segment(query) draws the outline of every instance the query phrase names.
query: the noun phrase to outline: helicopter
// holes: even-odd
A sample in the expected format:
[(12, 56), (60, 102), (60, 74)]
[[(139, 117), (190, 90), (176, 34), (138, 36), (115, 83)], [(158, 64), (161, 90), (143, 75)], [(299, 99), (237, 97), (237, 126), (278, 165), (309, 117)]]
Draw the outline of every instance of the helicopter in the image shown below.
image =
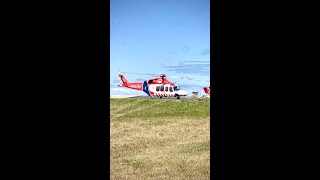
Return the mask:
[[(142, 82), (129, 82), (123, 75), (128, 73), (120, 73), (120, 70), (118, 75), (120, 79), (122, 84), (120, 85), (121, 84), (117, 85), (120, 87), (124, 87), (128, 88), (145, 92), (149, 97), (157, 97), (161, 98), (166, 97), (175, 97), (179, 100), (181, 96), (182, 97), (188, 96), (188, 93), (180, 88), (175, 82), (171, 82), (167, 79), (165, 74), (159, 74), (158, 77), (150, 79), (150, 80)], [(154, 74), (142, 74), (145, 75), (149, 75), (158, 76)], [(133, 74), (141, 74), (139, 73), (130, 73)]]

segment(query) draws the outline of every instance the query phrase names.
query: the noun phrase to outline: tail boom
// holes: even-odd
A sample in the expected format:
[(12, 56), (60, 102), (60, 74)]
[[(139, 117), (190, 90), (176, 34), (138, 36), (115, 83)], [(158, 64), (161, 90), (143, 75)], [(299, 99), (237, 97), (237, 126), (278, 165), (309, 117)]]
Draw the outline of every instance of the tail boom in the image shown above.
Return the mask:
[(142, 91), (142, 84), (144, 83), (127, 83), (127, 85), (125, 87), (136, 90), (138, 90)]

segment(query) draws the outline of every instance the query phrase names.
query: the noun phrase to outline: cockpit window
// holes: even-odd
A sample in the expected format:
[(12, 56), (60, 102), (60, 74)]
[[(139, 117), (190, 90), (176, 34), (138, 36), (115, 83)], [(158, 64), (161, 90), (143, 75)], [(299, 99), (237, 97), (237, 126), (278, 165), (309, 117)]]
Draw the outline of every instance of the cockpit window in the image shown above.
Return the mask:
[(178, 86), (174, 86), (174, 91), (183, 90)]

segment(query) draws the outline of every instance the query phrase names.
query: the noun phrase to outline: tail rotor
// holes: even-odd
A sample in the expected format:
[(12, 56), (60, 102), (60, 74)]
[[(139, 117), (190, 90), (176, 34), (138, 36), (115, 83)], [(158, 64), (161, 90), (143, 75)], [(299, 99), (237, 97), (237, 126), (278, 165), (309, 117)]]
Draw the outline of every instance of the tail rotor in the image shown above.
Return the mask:
[(119, 67), (118, 69), (118, 73), (114, 78), (114, 79), (118, 79), (119, 81), (119, 85), (117, 86), (123, 86), (123, 83), (121, 81), (121, 76), (127, 73), (123, 72), (125, 73), (121, 73)]

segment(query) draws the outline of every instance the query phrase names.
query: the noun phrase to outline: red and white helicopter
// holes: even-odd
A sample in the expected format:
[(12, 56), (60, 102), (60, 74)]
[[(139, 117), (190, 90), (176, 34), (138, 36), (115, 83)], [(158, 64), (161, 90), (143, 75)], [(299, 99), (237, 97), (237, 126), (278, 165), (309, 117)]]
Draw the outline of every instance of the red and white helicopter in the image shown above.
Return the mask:
[[(145, 92), (149, 97), (175, 97), (179, 100), (181, 96), (182, 97), (188, 96), (188, 93), (180, 88), (175, 82), (171, 83), (173, 82), (168, 81), (166, 77), (178, 78), (182, 79), (195, 80), (193, 79), (188, 77), (182, 78), (184, 77), (174, 76), (167, 76), (164, 74), (157, 75), (155, 74), (148, 74), (134, 73), (126, 72), (122, 73), (118, 70), (119, 73), (118, 76), (120, 79), (122, 84), (117, 86), (122, 87), (124, 87)], [(131, 74), (150, 75), (156, 77), (144, 82), (128, 82), (124, 76), (124, 74)], [(204, 87), (205, 94), (206, 93), (210, 95), (210, 86), (208, 92), (208, 87)]]

